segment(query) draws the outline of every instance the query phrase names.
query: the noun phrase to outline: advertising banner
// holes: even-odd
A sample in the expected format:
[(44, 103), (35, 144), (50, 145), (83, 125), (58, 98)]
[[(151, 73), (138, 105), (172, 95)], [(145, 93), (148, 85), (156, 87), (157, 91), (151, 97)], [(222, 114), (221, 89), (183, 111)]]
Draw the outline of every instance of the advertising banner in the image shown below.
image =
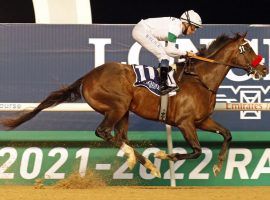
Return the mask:
[[(154, 157), (154, 153), (160, 150), (166, 151), (166, 132), (130, 132), (129, 137), (133, 145), (142, 155), (151, 160), (161, 173), (161, 178), (156, 178), (143, 166), (139, 163), (135, 165), (134, 169), (129, 171), (124, 152), (116, 148), (109, 146), (103, 141), (94, 136), (94, 132), (72, 131), (67, 132), (61, 131), (49, 131), (44, 132), (34, 131), (14, 131), (6, 133), (0, 132), (3, 136), (0, 140), (0, 184), (25, 184), (32, 185), (39, 181), (46, 185), (51, 185), (69, 177), (72, 174), (80, 174), (83, 178), (89, 170), (93, 175), (102, 178), (107, 185), (170, 185), (170, 173), (168, 160), (161, 160)], [(211, 133), (199, 132), (199, 137), (202, 147), (202, 155), (197, 159), (176, 161), (174, 165), (175, 177), (177, 186), (184, 185), (208, 186), (241, 185), (269, 185), (270, 165), (269, 167), (270, 155), (269, 141), (270, 137), (268, 132), (259, 132), (256, 136), (254, 132), (233, 132), (233, 142), (228, 152), (228, 156), (224, 163), (221, 173), (217, 176), (214, 176), (212, 166), (216, 163), (222, 140), (221, 136)], [(174, 147), (173, 153), (184, 153), (192, 151), (188, 146), (179, 132), (173, 132)]]
[[(73, 172), (79, 172), (82, 176), (89, 169), (100, 175), (112, 185), (169, 185), (169, 168), (168, 161), (162, 161), (153, 157), (154, 153), (159, 150), (166, 150), (166, 136), (164, 124), (143, 119), (130, 112), (129, 122), (129, 139), (136, 146), (137, 150), (150, 159), (161, 171), (161, 179), (154, 178), (144, 167), (138, 164), (132, 171), (127, 169), (126, 159), (121, 151), (107, 145), (95, 136), (94, 131), (104, 117), (95, 112), (82, 101), (72, 104), (65, 104), (61, 107), (42, 112), (33, 119), (18, 127), (15, 131), (7, 132), (0, 128), (0, 184), (33, 184), (36, 179), (43, 179), (45, 184), (52, 184), (59, 180), (66, 178)], [(28, 24), (0, 24), (0, 31), (0, 117), (13, 116), (15, 111), (31, 109), (51, 92), (71, 83), (94, 68), (111, 61), (133, 64), (158, 65), (158, 60), (132, 39), (131, 32), (134, 25), (62, 25)], [(218, 155), (222, 140), (221, 136), (210, 133), (200, 132), (199, 137), (203, 150), (202, 156), (194, 160), (179, 161), (175, 163), (175, 169), (177, 185), (269, 185), (270, 162), (269, 137), (270, 99), (269, 94), (269, 74), (261, 80), (256, 80), (239, 69), (232, 69), (227, 75), (218, 91), (217, 98), (217, 103), (228, 103), (226, 106), (213, 113), (213, 118), (233, 132), (233, 142), (229, 150), (222, 172), (218, 177), (214, 177), (212, 170)], [(199, 29), (196, 34), (190, 37), (183, 36), (177, 40), (178, 47), (184, 50), (196, 52), (222, 34), (226, 34), (233, 38), (235, 33), (243, 34), (247, 32), (246, 38), (256, 53), (262, 54), (265, 65), (269, 67), (270, 53), (270, 30), (268, 26), (252, 25), (205, 25), (203, 29)], [(184, 153), (191, 150), (184, 141), (178, 129), (173, 128), (174, 152)]]

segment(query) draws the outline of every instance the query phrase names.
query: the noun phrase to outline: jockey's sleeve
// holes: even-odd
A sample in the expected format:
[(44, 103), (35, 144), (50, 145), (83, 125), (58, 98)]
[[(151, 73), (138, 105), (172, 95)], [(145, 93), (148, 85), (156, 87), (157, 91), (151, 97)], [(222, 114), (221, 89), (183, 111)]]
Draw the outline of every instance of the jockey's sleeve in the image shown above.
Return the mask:
[(181, 28), (180, 24), (179, 19), (178, 19), (171, 17), (170, 20), (169, 24), (169, 28), (167, 38), (168, 43), (166, 47), (164, 49), (167, 55), (171, 57), (178, 57), (186, 55), (186, 52), (184, 51), (182, 51), (176, 48), (175, 45), (177, 39), (181, 33), (182, 28)]
[(173, 42), (175, 43), (177, 38), (181, 33), (182, 35), (182, 29), (181, 22), (179, 21), (180, 20), (173, 17), (170, 17), (168, 31), (168, 41)]
[(171, 42), (169, 40), (167, 45), (164, 49), (167, 55), (171, 57), (177, 57), (184, 56), (188, 53), (186, 51), (182, 51), (182, 50), (176, 48), (175, 46), (175, 42)]

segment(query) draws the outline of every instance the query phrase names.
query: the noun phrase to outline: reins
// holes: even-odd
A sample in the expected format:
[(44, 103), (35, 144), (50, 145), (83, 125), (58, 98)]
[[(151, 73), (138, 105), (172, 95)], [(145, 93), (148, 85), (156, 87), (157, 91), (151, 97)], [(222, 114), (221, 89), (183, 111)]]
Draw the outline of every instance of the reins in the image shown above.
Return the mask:
[[(207, 58), (196, 55), (192, 55), (188, 57), (191, 58), (196, 59), (198, 60), (211, 63), (224, 65), (233, 67), (237, 68), (241, 67), (243, 68), (247, 68), (249, 70), (248, 73), (249, 74), (251, 74), (256, 67), (258, 66), (262, 59), (262, 57), (263, 56), (259, 55), (252, 61), (251, 65), (249, 64), (246, 66), (240, 65), (236, 65), (229, 63), (222, 62)], [(198, 77), (198, 79), (205, 88), (207, 88), (207, 90), (215, 94), (217, 93), (216, 91), (210, 88)], [(195, 75), (197, 74), (193, 74), (191, 75)]]
[[(222, 62), (207, 58), (195, 55), (193, 55), (189, 57), (192, 58), (203, 61), (216, 64), (220, 64), (233, 67), (238, 67), (242, 65), (236, 65), (228, 63)], [(241, 66), (244, 67), (246, 66)]]
[(253, 72), (253, 68), (256, 68), (262, 60), (262, 56), (261, 55), (257, 55), (257, 56), (252, 62), (252, 63), (247, 65), (247, 66), (237, 64), (239, 65), (237, 65), (229, 63), (222, 62), (207, 58), (195, 55), (191, 55), (190, 58), (192, 58), (203, 61), (216, 64), (220, 64), (233, 67), (238, 68), (240, 67), (245, 68), (245, 67), (249, 69), (249, 73)]
[[(246, 65), (240, 64), (235, 64), (224, 62), (219, 61), (212, 59), (207, 58), (199, 56), (195, 54), (190, 54), (186, 59), (187, 62), (185, 63), (189, 63), (190, 60), (188, 59), (194, 59), (210, 63), (222, 65), (229, 66), (235, 68), (241, 68), (246, 70), (248, 74), (249, 75), (255, 72), (255, 68), (259, 66), (261, 61), (263, 57), (261, 55), (257, 55), (250, 63), (246, 63)], [(216, 91), (208, 87), (207, 84), (204, 83), (197, 74), (193, 72), (194, 73), (189, 72), (189, 74), (198, 76), (198, 80), (202, 83), (203, 86), (213, 93), (216, 93)], [(248, 42), (245, 42), (239, 46), (239, 55), (244, 55), (246, 51), (245, 46), (246, 44), (247, 46)]]

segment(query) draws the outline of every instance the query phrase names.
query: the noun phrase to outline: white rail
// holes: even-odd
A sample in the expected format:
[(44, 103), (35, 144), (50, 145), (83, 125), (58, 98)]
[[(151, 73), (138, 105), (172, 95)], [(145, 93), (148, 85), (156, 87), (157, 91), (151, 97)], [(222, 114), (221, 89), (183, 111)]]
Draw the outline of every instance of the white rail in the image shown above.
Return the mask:
[[(215, 107), (216, 112), (217, 111), (270, 111), (270, 103), (256, 103), (258, 102), (250, 103), (241, 103), (237, 102), (239, 103), (217, 103)], [(43, 110), (46, 111), (75, 111), (73, 112), (95, 111), (86, 103), (62, 103), (60, 105)], [(0, 103), (0, 111), (27, 111), (32, 110), (36, 107), (37, 107), (39, 103)]]

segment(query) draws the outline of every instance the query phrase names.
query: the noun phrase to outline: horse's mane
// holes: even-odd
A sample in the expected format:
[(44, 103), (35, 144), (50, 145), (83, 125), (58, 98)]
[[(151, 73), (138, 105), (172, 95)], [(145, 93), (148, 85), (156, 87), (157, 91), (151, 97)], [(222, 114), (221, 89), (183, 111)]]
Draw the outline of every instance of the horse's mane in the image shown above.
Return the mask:
[[(200, 49), (199, 50), (197, 54), (198, 56), (205, 57), (205, 58), (210, 57), (225, 46), (230, 42), (237, 40), (241, 37), (246, 37), (244, 36), (248, 33), (244, 33), (242, 36), (240, 33), (236, 33), (235, 32), (234, 37), (229, 37), (228, 35), (224, 34), (221, 35), (216, 38), (208, 47), (204, 47)], [(192, 62), (194, 64), (202, 61), (194, 59)], [(178, 66), (182, 66), (182, 68), (185, 64), (185, 62), (183, 63), (178, 63)]]
[(225, 34), (223, 34), (219, 36), (210, 44), (208, 48), (205, 47), (200, 49), (198, 53), (198, 55), (204, 57), (208, 57), (214, 54), (215, 53), (230, 42), (238, 39), (243, 36), (238, 33), (237, 32), (233, 38), (232, 38)]

